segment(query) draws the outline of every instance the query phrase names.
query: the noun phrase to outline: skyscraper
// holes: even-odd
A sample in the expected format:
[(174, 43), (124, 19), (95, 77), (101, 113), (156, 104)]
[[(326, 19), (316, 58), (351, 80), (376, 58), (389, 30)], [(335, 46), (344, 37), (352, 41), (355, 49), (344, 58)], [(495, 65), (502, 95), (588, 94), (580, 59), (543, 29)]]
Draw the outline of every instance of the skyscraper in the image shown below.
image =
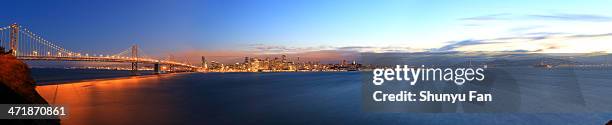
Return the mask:
[(205, 56), (202, 56), (201, 58), (202, 64), (201, 64), (204, 69), (208, 69), (208, 67)]

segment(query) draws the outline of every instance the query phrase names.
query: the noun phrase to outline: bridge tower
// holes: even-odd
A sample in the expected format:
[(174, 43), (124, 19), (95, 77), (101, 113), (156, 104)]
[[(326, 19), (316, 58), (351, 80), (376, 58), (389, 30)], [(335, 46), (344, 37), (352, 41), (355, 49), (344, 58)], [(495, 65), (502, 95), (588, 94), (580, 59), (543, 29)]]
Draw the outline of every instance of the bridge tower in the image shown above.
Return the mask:
[(135, 74), (139, 73), (138, 72), (138, 49), (137, 45), (133, 45), (131, 48), (131, 56), (134, 60), (135, 59), (131, 64), (132, 68), (132, 72)]
[(15, 23), (10, 26), (11, 29), (10, 34), (9, 38), (10, 36), (10, 48), (9, 52), (10, 52), (15, 56), (17, 56), (18, 50), (19, 28), (19, 26)]
[(158, 61), (154, 63), (154, 74), (160, 74), (161, 72), (160, 66), (160, 62), (158, 59)]

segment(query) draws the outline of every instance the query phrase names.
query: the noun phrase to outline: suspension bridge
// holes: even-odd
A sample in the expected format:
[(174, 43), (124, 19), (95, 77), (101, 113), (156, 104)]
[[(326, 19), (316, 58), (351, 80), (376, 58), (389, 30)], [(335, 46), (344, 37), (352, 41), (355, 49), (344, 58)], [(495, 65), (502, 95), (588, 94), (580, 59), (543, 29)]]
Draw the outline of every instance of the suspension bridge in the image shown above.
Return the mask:
[(81, 61), (104, 62), (110, 62), (131, 63), (131, 68), (134, 72), (138, 71), (138, 64), (154, 64), (154, 72), (158, 73), (164, 69), (160, 69), (160, 65), (163, 65), (171, 67), (179, 67), (183, 69), (196, 70), (200, 67), (181, 62), (169, 60), (156, 59), (146, 55), (136, 44), (118, 53), (112, 54), (103, 54), (89, 53), (69, 50), (55, 43), (50, 41), (26, 28), (16, 24), (12, 24), (0, 28), (0, 46), (8, 50), (8, 52), (20, 60), (30, 60), (53, 61)]

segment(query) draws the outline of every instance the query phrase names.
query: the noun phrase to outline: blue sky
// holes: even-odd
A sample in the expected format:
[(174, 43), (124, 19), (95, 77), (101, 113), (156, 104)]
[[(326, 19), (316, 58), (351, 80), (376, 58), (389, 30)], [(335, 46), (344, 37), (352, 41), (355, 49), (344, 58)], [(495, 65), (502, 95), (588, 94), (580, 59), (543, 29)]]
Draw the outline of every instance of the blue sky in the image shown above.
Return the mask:
[[(340, 50), (373, 52), (420, 51), (515, 51), (538, 52), (589, 52), (594, 47), (583, 45), (578, 48), (571, 48), (572, 44), (585, 41), (598, 43), (608, 40), (606, 33), (611, 33), (612, 13), (612, 2), (583, 0), (569, 1), (537, 1), (527, 0), (505, 1), (464, 1), (450, 0), (446, 1), (354, 0), (235, 0), (185, 1), (151, 0), (133, 1), (103, 0), (81, 1), (42, 1), (15, 0), (3, 2), (4, 7), (0, 8), (0, 22), (6, 25), (16, 22), (67, 48), (77, 51), (116, 52), (136, 43), (149, 53), (158, 54), (186, 51), (251, 51), (267, 53), (286, 53), (328, 50)], [(611, 49), (599, 47), (591, 51), (607, 51)], [(576, 36), (595, 36), (594, 39)], [(557, 44), (558, 40), (567, 43)], [(528, 43), (524, 41), (537, 41)]]

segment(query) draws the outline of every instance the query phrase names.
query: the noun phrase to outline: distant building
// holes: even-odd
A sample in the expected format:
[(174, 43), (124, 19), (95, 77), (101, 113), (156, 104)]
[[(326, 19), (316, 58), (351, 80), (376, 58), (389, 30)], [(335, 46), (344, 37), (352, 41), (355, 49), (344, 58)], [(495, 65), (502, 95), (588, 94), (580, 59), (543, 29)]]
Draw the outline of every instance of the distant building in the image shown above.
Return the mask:
[(202, 56), (201, 58), (202, 64), (201, 64), (203, 68), (204, 69), (208, 69), (208, 64), (207, 64), (205, 56)]
[(222, 64), (215, 61), (211, 61), (211, 63), (209, 67), (208, 68), (208, 69), (215, 70), (220, 70), (224, 67), (223, 66)]

